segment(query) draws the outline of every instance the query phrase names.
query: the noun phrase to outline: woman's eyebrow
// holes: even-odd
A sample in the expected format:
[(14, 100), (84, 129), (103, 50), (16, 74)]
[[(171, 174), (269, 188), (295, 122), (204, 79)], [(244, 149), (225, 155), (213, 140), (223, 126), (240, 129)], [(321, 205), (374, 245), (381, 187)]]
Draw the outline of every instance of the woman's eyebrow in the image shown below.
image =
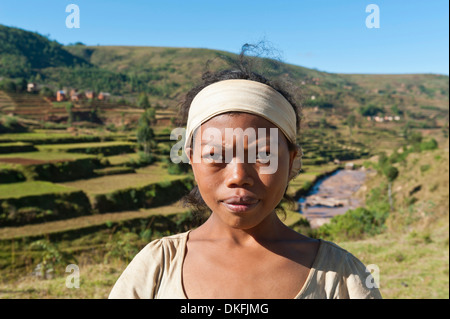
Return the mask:
[(211, 142), (204, 141), (206, 142), (202, 142), (201, 145), (202, 146), (206, 145), (216, 147), (224, 147), (224, 145), (218, 144)]
[[(228, 146), (224, 144), (226, 143), (220, 144), (219, 144), (211, 142), (202, 142), (201, 144), (202, 148), (204, 146), (210, 146), (210, 147), (226, 149), (231, 148)], [(251, 147), (253, 147), (255, 144), (256, 142), (256, 146), (261, 147), (265, 147), (270, 148), (271, 144), (270, 146), (269, 138), (266, 138), (266, 142), (262, 143), (258, 142), (259, 141), (254, 141), (247, 144), (246, 148)], [(237, 146), (235, 145), (234, 145), (233, 148)]]

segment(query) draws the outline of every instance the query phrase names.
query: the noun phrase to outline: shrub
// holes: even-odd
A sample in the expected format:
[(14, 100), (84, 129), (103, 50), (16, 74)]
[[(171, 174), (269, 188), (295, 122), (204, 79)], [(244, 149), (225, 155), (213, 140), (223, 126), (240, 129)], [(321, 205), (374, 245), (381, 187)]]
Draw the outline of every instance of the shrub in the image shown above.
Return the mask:
[(359, 109), (359, 113), (363, 116), (375, 116), (379, 114), (383, 114), (385, 113), (384, 109), (380, 107), (373, 104), (368, 104), (370, 105), (362, 106)]
[(434, 150), (438, 148), (438, 144), (437, 141), (433, 138), (432, 139), (428, 141), (424, 141), (420, 143), (420, 149), (421, 151)]
[(169, 182), (154, 183), (142, 187), (122, 189), (106, 194), (99, 194), (94, 197), (94, 210), (100, 213), (121, 211), (128, 210), (133, 210), (141, 208), (146, 208), (169, 204), (175, 202), (189, 191), (193, 186), (193, 180), (190, 176), (186, 178)]
[(105, 262), (108, 262), (111, 258), (115, 259), (119, 258), (124, 259), (127, 263), (131, 261), (138, 252), (139, 252), (140, 248), (138, 245), (139, 237), (137, 234), (129, 232), (125, 233), (119, 232), (114, 234), (114, 238), (106, 244), (106, 248), (108, 251), (105, 256)]
[(17, 142), (19, 143), (8, 143), (0, 144), (0, 154), (14, 153), (23, 152), (31, 152), (36, 151), (38, 150), (32, 144), (28, 143)]
[(16, 92), (17, 86), (16, 88), (16, 84), (14, 81), (7, 79), (2, 79), (4, 80), (0, 81), (0, 89), (9, 92)]
[(420, 171), (423, 173), (427, 171), (431, 168), (431, 165), (427, 164), (425, 165), (420, 166)]
[(177, 163), (169, 163), (168, 166), (167, 170), (169, 174), (174, 175), (182, 175), (187, 173), (190, 171), (191, 167), (189, 164), (180, 162), (181, 163), (175, 164)]
[(329, 223), (318, 228), (315, 233), (316, 236), (324, 238), (329, 238), (330, 240), (343, 239), (359, 239), (366, 235), (371, 236), (379, 233), (385, 228), (385, 224), (388, 214), (387, 212), (370, 210), (362, 207), (356, 209), (347, 211), (345, 214), (336, 216), (331, 219)]
[(26, 179), (22, 172), (12, 169), (0, 169), (0, 183), (13, 183), (25, 181)]
[(26, 224), (30, 224), (75, 217), (90, 214), (92, 211), (89, 200), (85, 193), (81, 191), (66, 193), (56, 193), (32, 196), (25, 196), (17, 198), (0, 199), (0, 226), (20, 226)]
[(65, 269), (67, 265), (73, 263), (77, 263), (76, 259), (71, 253), (65, 252), (59, 249), (57, 245), (52, 243), (44, 239), (43, 239), (32, 242), (30, 245), (30, 249), (33, 250), (38, 251), (38, 261), (41, 278), (47, 279), (48, 273), (54, 272), (57, 274), (64, 273)]
[(103, 166), (101, 162), (98, 158), (88, 158), (84, 159), (79, 159), (71, 161), (41, 164), (29, 165), (25, 169), (33, 175), (35, 180), (41, 180), (53, 182), (59, 182), (75, 180), (82, 178), (87, 178), (96, 176), (94, 170), (102, 167)]

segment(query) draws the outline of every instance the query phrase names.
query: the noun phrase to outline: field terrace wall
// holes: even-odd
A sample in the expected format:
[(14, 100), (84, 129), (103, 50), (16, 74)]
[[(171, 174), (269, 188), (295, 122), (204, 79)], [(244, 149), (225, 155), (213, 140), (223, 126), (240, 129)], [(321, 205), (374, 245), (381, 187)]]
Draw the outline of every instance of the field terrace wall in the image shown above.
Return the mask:
[(0, 143), (0, 154), (18, 153), (21, 152), (30, 152), (37, 151), (37, 150), (33, 144), (29, 143), (17, 142)]
[(95, 170), (105, 167), (102, 164), (100, 159), (96, 158), (87, 158), (83, 159), (79, 159), (67, 161), (54, 162), (50, 162), (42, 164), (28, 165), (24, 166), (23, 170), (35, 180), (40, 180), (54, 182), (61, 182), (70, 181), (98, 176), (96, 175)]
[(0, 168), (0, 184), (14, 183), (26, 181), (26, 178), (24, 174), (19, 170), (5, 167), (6, 168)]
[(88, 154), (102, 154), (105, 156), (117, 155), (125, 153), (135, 153), (137, 146), (135, 143), (125, 142), (99, 142), (101, 143), (79, 144), (66, 144), (45, 145), (37, 147), (42, 151), (53, 152), (81, 153)]
[(89, 200), (85, 193), (81, 191), (73, 191), (75, 192), (46, 194), (31, 196), (26, 196), (15, 198), (10, 198), (0, 199), (0, 227), (11, 226), (22, 226), (26, 224), (32, 224), (64, 219), (91, 214), (92, 210)]
[(133, 187), (119, 190), (106, 194), (98, 194), (93, 197), (93, 209), (95, 213), (115, 212), (129, 210), (133, 210), (141, 208), (147, 208), (170, 204), (177, 201), (189, 191), (191, 190), (194, 185), (194, 179), (191, 177), (187, 177), (175, 180), (168, 182), (153, 183), (142, 187)]
[(117, 212), (127, 210), (137, 210), (141, 208), (147, 208), (170, 204), (176, 202), (183, 196), (193, 187), (194, 181), (192, 177), (187, 177), (167, 182), (154, 183), (141, 187), (132, 187), (105, 194), (96, 195), (93, 199), (93, 205), (85, 192), (79, 191), (56, 193), (0, 199), (0, 227), (11, 226), (20, 226), (56, 220), (67, 219), (92, 214), (112, 212)]
[[(13, 138), (5, 138), (0, 134), (0, 143), (11, 143), (18, 142), (29, 143), (34, 145), (53, 144), (66, 144), (85, 143), (106, 141), (110, 141), (114, 140), (114, 137), (108, 136), (103, 137), (91, 135), (73, 136), (54, 136), (50, 135), (41, 137), (20, 137), (27, 134), (15, 134)], [(57, 134), (58, 135), (66, 135), (65, 133)]]

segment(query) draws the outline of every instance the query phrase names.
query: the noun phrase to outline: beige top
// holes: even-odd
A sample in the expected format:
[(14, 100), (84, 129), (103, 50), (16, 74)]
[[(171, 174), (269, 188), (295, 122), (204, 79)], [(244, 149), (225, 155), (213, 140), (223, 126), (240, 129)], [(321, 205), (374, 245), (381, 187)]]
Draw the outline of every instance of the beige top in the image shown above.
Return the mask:
[[(182, 269), (189, 231), (187, 232), (165, 237), (152, 241), (143, 248), (128, 265), (115, 284), (109, 296), (110, 299), (187, 299), (182, 282)], [(307, 278), (295, 299), (330, 299), (334, 298), (341, 299), (381, 299), (381, 294), (377, 288), (368, 288), (365, 282), (374, 283), (363, 263), (346, 250), (329, 241), (320, 240), (318, 252)]]

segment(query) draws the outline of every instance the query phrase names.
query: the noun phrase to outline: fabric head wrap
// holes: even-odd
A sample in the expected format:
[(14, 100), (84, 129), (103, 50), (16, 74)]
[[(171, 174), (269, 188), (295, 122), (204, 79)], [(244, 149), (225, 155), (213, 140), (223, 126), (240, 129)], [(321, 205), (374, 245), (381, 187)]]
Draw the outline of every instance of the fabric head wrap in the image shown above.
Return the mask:
[[(296, 145), (296, 115), (292, 106), (280, 93), (268, 85), (255, 81), (239, 79), (232, 79), (214, 83), (206, 87), (196, 95), (191, 104), (188, 116), (186, 132), (185, 149), (190, 145), (194, 131), (202, 124), (215, 116), (228, 112), (242, 112), (254, 114), (262, 117), (269, 121), (279, 128), (290, 142)], [(298, 152), (289, 175), (289, 180), (298, 175), (302, 165), (301, 159), (303, 154), (301, 147), (297, 144)]]

